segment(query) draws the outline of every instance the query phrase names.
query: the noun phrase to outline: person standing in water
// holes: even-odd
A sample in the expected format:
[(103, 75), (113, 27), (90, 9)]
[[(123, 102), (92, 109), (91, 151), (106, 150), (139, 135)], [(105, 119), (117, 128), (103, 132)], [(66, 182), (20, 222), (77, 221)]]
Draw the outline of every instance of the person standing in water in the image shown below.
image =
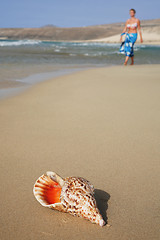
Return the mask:
[[(140, 20), (135, 17), (136, 12), (135, 9), (130, 9), (130, 16), (131, 18), (126, 21), (125, 27), (122, 33), (120, 38), (120, 42), (122, 42), (122, 43), (120, 47), (120, 51), (121, 53), (125, 53), (126, 57), (124, 64), (125, 65), (127, 65), (129, 58), (131, 58), (131, 65), (135, 64), (134, 63), (134, 52), (133, 48), (135, 41), (136, 43), (137, 37), (137, 29), (138, 29), (140, 37), (141, 44), (143, 42), (141, 30), (140, 24)], [(122, 37), (125, 33), (126, 35), (125, 40), (123, 43), (122, 41)]]

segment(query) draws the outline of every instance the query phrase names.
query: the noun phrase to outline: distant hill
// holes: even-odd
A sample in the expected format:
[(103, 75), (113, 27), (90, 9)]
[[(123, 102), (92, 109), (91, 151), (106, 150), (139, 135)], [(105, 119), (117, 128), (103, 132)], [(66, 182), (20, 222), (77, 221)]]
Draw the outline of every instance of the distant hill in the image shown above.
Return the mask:
[(58, 26), (52, 24), (48, 24), (41, 27), (42, 28), (46, 28), (50, 27), (48, 28), (53, 27), (51, 28), (55, 27), (54, 28)]
[[(100, 25), (83, 27), (71, 28), (63, 28), (57, 27), (53, 25), (49, 25), (39, 28), (0, 28), (0, 38), (15, 39), (37, 39), (41, 40), (68, 41), (79, 41), (96, 39), (100, 39), (112, 36), (121, 33), (124, 27), (124, 23), (122, 21), (121, 23), (117, 23)], [(145, 20), (141, 21), (142, 28), (149, 31), (154, 29), (160, 33), (160, 19), (155, 19), (151, 20)]]

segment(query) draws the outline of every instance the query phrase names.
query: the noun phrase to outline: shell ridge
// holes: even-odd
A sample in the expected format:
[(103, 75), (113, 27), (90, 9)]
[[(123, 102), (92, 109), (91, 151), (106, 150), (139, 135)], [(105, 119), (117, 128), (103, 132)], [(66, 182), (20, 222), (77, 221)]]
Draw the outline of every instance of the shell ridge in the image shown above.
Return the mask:
[(61, 201), (60, 200), (61, 189), (60, 185), (52, 180), (47, 176), (43, 174), (43, 175), (39, 177), (34, 185), (33, 192), (34, 195), (38, 202), (39, 200), (40, 204), (46, 207), (52, 207), (56, 206), (54, 204)]
[(57, 174), (53, 172), (48, 171), (46, 174), (37, 179), (36, 183), (35, 183), (33, 191), (35, 198), (39, 201), (41, 205), (60, 211), (69, 213), (74, 216), (82, 217), (89, 220), (93, 223), (97, 223), (101, 226), (105, 226), (105, 222), (103, 219), (97, 206), (96, 200), (94, 194), (94, 188), (92, 184), (87, 180), (81, 177), (68, 177), (64, 179)]

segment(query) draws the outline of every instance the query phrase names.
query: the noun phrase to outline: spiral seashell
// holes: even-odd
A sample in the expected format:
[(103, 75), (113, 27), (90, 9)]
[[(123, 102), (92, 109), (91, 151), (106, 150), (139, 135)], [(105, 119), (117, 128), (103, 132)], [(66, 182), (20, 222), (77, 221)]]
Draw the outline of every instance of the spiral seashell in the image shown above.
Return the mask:
[(41, 205), (47, 207), (63, 212), (67, 212), (72, 215), (82, 217), (89, 220), (93, 223), (99, 224), (100, 226), (104, 226), (105, 222), (102, 217), (97, 206), (96, 201), (94, 197), (94, 187), (90, 183), (90, 182), (80, 177), (71, 177), (63, 178), (53, 172), (48, 172), (38, 178), (34, 185), (33, 191), (35, 198), (39, 201)]

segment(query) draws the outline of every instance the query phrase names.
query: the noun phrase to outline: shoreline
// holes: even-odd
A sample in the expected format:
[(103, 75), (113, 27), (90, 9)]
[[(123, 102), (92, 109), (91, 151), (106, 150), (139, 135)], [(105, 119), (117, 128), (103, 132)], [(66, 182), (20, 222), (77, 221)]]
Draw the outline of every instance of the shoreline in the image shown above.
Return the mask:
[[(123, 65), (106, 65), (97, 66), (93, 65), (95, 66), (79, 67), (81, 66), (69, 68), (64, 69), (60, 68), (56, 70), (52, 71), (48, 71), (46, 72), (44, 71), (40, 73), (33, 73), (16, 80), (17, 79), (11, 80), (10, 79), (8, 86), (2, 87), (0, 87), (0, 101), (9, 98), (11, 98), (24, 92), (36, 85), (42, 82), (50, 81), (50, 79), (55, 79), (58, 77), (64, 76), (71, 75), (74, 73), (84, 71), (91, 69), (107, 68), (116, 67), (123, 67)], [(131, 67), (141, 66), (156, 66), (157, 64), (136, 64)], [(130, 67), (129, 65), (126, 67)], [(2, 84), (4, 83), (2, 82), (1, 82)]]
[[(51, 44), (38, 44), (38, 50), (36, 49), (36, 45), (32, 47), (25, 42), (24, 43), (20, 41), (20, 45), (25, 45), (17, 48), (16, 45), (19, 46), (19, 43), (6, 45), (2, 42), (1, 64), (0, 68), (1, 72), (0, 81), (0, 98), (3, 98), (6, 94), (9, 95), (11, 91), (14, 93), (28, 86), (27, 80), (24, 84), (23, 78), (29, 76), (34, 78), (36, 73), (38, 78), (45, 73), (51, 75), (44, 78), (48, 79), (52, 75), (51, 72), (58, 72), (64, 69), (72, 69), (78, 68), (82, 69), (91, 68), (114, 65), (119, 65), (123, 64), (123, 56), (119, 53), (119, 49), (120, 43), (111, 43), (113, 42), (106, 43), (104, 40), (104, 46), (101, 42), (96, 45), (98, 40), (93, 41), (78, 41), (84, 43), (80, 44), (63, 44), (66, 46), (62, 47), (61, 44), (54, 44), (54, 40)], [(136, 64), (154, 64), (159, 62), (158, 53), (160, 49), (158, 48), (156, 52), (156, 47), (153, 47), (152, 54), (149, 48), (145, 44), (140, 44), (136, 42), (137, 48), (136, 50), (140, 53), (137, 59)], [(26, 53), (26, 49), (30, 54), (23, 54), (23, 50)], [(146, 55), (143, 49), (143, 48), (146, 48)], [(37, 55), (37, 51), (39, 51), (40, 55)], [(11, 54), (10, 60), (7, 58)], [(35, 57), (35, 62), (31, 59)], [(45, 48), (47, 48), (47, 52), (45, 53)], [(154, 46), (150, 42), (150, 46)], [(73, 51), (72, 48), (70, 45), (73, 45)]]
[[(54, 79), (61, 76), (65, 76), (69, 74), (71, 74), (75, 72), (79, 72), (84, 70), (86, 69), (84, 68), (80, 68), (72, 68), (60, 69), (53, 71), (38, 73), (34, 73), (22, 78), (15, 80), (10, 80), (10, 81), (7, 87), (1, 87), (0, 90), (0, 101), (4, 99), (12, 97), (17, 95), (22, 92), (23, 92), (32, 87), (35, 85), (39, 84), (41, 82), (47, 81), (51, 79)], [(15, 83), (15, 85), (17, 84), (19, 86), (14, 86)], [(13, 86), (9, 86), (11, 85), (11, 82)], [(90, 67), (86, 68), (87, 69), (90, 69), (88, 68)]]
[[(55, 40), (39, 39), (38, 38), (32, 39), (28, 38), (22, 39), (15, 39), (17, 38), (9, 39), (5, 38), (1, 39), (0, 40), (9, 40), (13, 41), (26, 40), (36, 41), (49, 42), (58, 42), (75, 43), (98, 43), (115, 44), (120, 44), (120, 42), (121, 41), (117, 40), (117, 35), (112, 35), (114, 36), (108, 37), (103, 39), (103, 38), (98, 39), (82, 40)], [(150, 40), (152, 41), (144, 41), (142, 44), (140, 41), (136, 42), (136, 44), (141, 45), (149, 45), (153, 46), (155, 45), (160, 46), (160, 40), (158, 41), (152, 40), (154, 41)], [(120, 36), (119, 34), (118, 37)], [(113, 41), (112, 39), (113, 37)]]

